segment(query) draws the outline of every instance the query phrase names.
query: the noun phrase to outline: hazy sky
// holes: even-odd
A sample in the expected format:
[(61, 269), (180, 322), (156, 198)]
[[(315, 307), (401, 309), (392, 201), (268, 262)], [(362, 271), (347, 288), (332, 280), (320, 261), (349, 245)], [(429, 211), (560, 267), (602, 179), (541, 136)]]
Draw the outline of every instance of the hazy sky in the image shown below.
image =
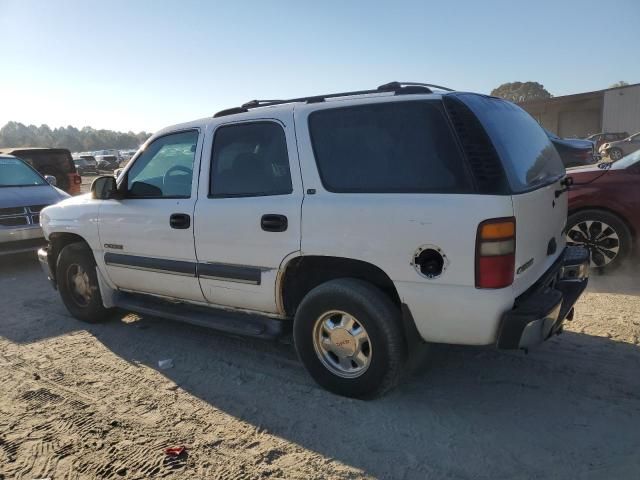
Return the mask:
[(533, 1), (352, 1), (346, 0), (292, 1), (84, 0), (0, 0), (0, 64), (0, 126), (9, 120), (37, 124), (86, 126), (124, 130), (155, 130), (171, 124), (210, 115), (220, 109), (237, 105), (254, 98), (277, 98), (369, 88), (394, 80), (430, 82), (483, 93), (506, 81), (540, 81), (554, 96), (604, 88), (617, 81), (640, 82), (640, 1), (593, 1), (575, 0)]

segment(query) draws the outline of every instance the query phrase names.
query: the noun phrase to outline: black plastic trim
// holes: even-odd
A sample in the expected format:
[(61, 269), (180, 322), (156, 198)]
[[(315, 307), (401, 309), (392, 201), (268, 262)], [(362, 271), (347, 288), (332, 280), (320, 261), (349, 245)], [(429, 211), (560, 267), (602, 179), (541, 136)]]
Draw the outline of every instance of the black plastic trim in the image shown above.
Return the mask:
[(197, 275), (202, 278), (219, 279), (225, 281), (232, 281), (257, 285), (261, 285), (261, 275), (263, 269), (256, 267), (215, 263), (198, 263), (197, 268)]
[(108, 252), (104, 254), (104, 260), (107, 265), (144, 270), (155, 271), (162, 273), (167, 273), (196, 277), (196, 264), (192, 262), (176, 260), (171, 260), (130, 255)]

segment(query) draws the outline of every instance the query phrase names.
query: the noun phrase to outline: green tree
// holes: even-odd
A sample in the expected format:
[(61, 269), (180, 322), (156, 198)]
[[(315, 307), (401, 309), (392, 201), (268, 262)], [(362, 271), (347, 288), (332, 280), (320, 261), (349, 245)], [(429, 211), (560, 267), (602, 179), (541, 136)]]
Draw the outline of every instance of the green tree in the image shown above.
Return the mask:
[(80, 130), (73, 126), (61, 127), (52, 130), (48, 125), (44, 124), (39, 126), (31, 125), (26, 126), (22, 123), (10, 121), (0, 129), (0, 147), (53, 147), (66, 148), (73, 152), (106, 149), (133, 149), (137, 148), (152, 135), (146, 132), (119, 132), (108, 130), (96, 130), (91, 127), (84, 127)]
[(533, 100), (551, 98), (552, 96), (544, 87), (543, 85), (537, 82), (509, 82), (501, 85), (493, 90), (492, 90), (491, 95), (503, 98), (513, 102), (519, 103)]
[(619, 81), (611, 85), (610, 86), (609, 88), (613, 88), (626, 86), (630, 84), (629, 83), (625, 81)]

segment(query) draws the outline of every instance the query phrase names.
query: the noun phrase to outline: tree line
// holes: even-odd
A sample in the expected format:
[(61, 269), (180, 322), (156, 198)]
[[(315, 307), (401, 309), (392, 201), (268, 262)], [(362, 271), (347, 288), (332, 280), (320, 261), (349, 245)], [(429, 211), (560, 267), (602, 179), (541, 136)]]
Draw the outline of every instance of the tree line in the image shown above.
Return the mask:
[(152, 135), (146, 132), (120, 132), (102, 129), (98, 130), (91, 127), (84, 127), (80, 129), (70, 126), (52, 129), (45, 124), (39, 126), (22, 124), (18, 122), (10, 121), (0, 129), (0, 148), (17, 147), (52, 147), (69, 149), (71, 152), (90, 151), (104, 149), (136, 149)]

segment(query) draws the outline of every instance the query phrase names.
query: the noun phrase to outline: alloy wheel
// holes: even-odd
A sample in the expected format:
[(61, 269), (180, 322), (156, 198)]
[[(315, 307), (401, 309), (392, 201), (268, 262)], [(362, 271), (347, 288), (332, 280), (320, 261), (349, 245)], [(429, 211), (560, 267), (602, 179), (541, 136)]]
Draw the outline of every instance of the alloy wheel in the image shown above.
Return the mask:
[(87, 273), (81, 265), (75, 264), (70, 264), (67, 270), (67, 279), (72, 299), (78, 306), (85, 307), (89, 305), (92, 295), (92, 289), (89, 277)]
[(594, 221), (586, 220), (578, 223), (572, 226), (567, 233), (567, 243), (570, 245), (580, 245), (586, 247), (590, 252), (590, 266), (597, 268), (604, 267), (611, 263), (618, 255), (620, 247), (620, 239), (618, 233), (609, 225), (601, 221)]
[(324, 366), (335, 375), (344, 378), (356, 378), (365, 373), (371, 363), (372, 353), (371, 342), (365, 329), (353, 315), (340, 311), (329, 311), (317, 319), (313, 331), (313, 340), (315, 352)]

